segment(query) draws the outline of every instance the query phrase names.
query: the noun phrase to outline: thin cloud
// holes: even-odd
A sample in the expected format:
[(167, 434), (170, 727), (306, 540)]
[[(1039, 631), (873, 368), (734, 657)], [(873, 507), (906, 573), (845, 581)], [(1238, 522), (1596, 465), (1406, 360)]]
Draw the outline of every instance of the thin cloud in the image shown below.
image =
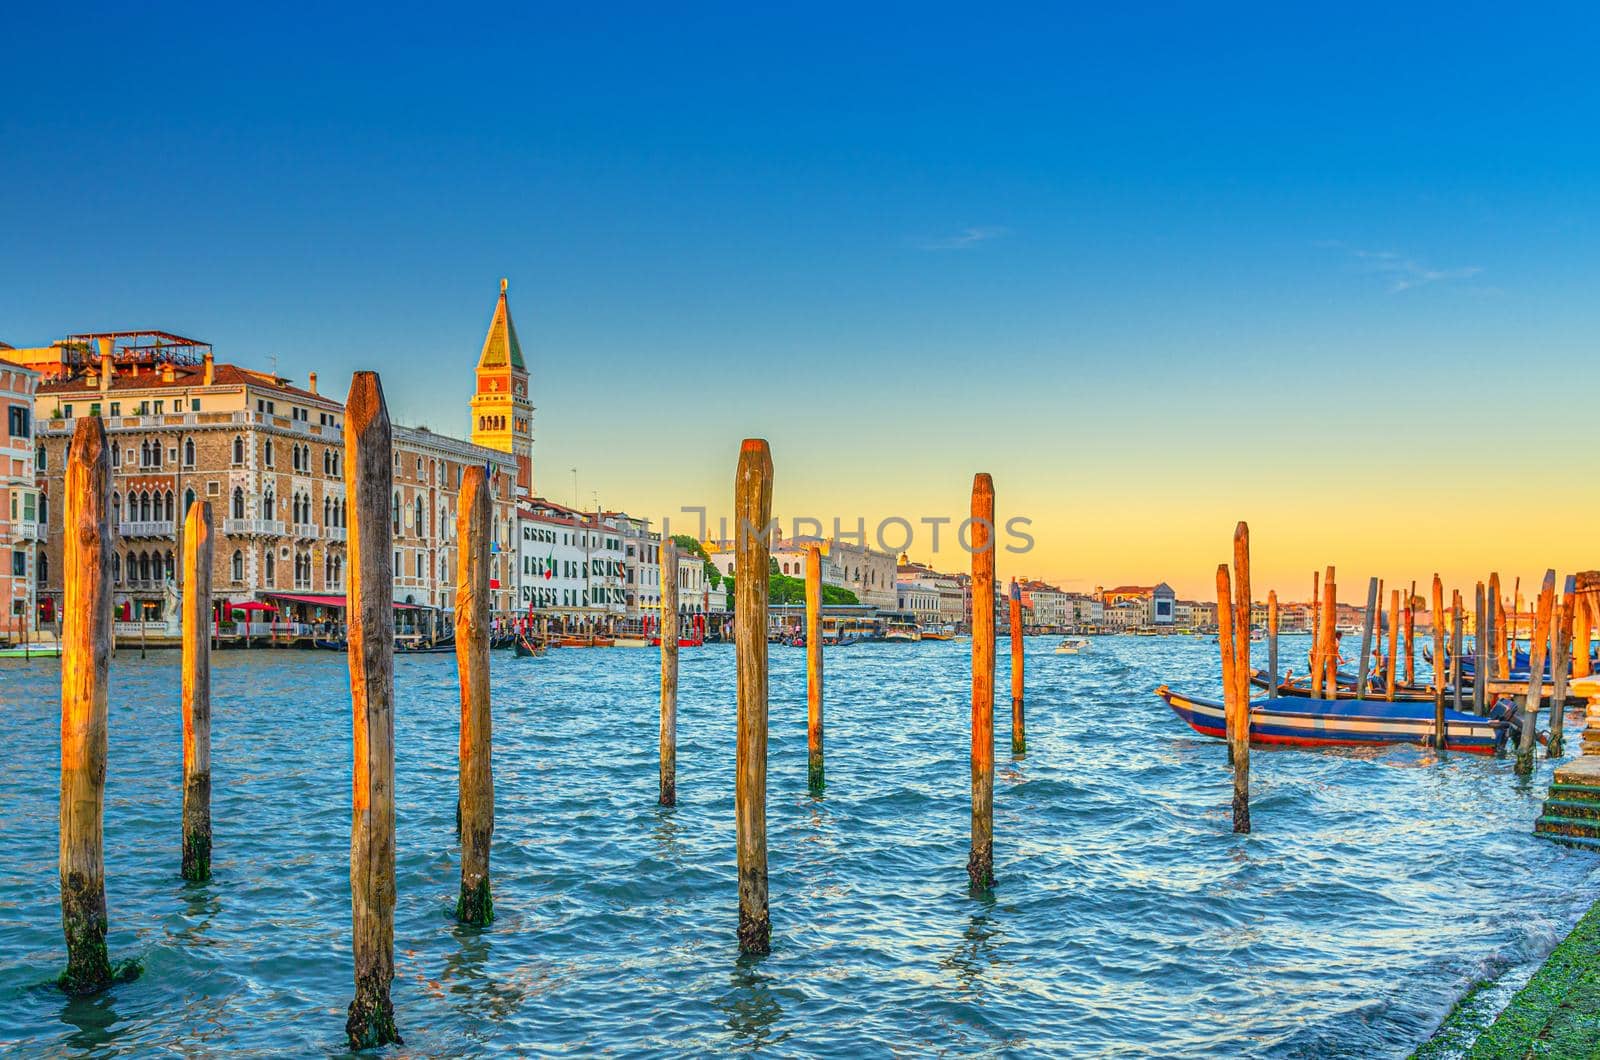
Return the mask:
[(930, 251), (966, 250), (1009, 234), (1008, 228), (996, 226), (974, 226), (963, 229), (955, 235), (917, 240), (913, 243), (918, 249)]
[(1359, 270), (1379, 276), (1386, 280), (1391, 294), (1435, 284), (1468, 280), (1482, 273), (1483, 269), (1477, 266), (1439, 268), (1394, 251), (1377, 251), (1351, 247), (1336, 241), (1323, 241), (1318, 246), (1343, 250), (1353, 258)]

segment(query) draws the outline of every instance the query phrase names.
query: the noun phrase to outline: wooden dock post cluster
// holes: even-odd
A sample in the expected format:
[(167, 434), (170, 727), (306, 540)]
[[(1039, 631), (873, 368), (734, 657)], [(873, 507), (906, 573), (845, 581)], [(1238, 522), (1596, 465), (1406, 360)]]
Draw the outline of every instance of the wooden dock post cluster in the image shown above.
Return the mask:
[[(1336, 689), (1339, 659), (1337, 623), (1337, 601), (1334, 566), (1329, 565), (1322, 579), (1320, 602), (1313, 602), (1315, 611), (1313, 645), (1310, 653), (1312, 696), (1321, 698), (1325, 690), (1330, 694)], [(1317, 592), (1314, 573), (1314, 597)]]
[(995, 610), (996, 594), (996, 560), (994, 542), (995, 493), (991, 476), (987, 472), (975, 475), (971, 498), (969, 546), (972, 554), (971, 691), (971, 839), (968, 866), (969, 886), (977, 893), (993, 888), (994, 689), (996, 654)]
[(771, 516), (773, 465), (768, 444), (764, 439), (746, 439), (742, 444), (735, 478), (735, 638), (737, 685), (737, 722), (735, 802), (737, 859), (739, 879), (739, 947), (744, 954), (762, 955), (770, 952), (770, 924), (768, 904), (768, 869), (765, 807), (768, 722), (768, 652), (767, 627), (770, 547), (767, 530)]
[(676, 806), (676, 745), (679, 639), (678, 559), (676, 546), (670, 539), (663, 542), (660, 554), (660, 650), (661, 656), (659, 750), (659, 806), (668, 807)]
[(196, 500), (185, 515), (183, 541), (182, 638), (182, 676), (183, 784), (181, 876), (190, 881), (204, 881), (209, 877), (212, 848), (210, 734), (211, 723), (210, 676), (211, 575), (213, 555), (213, 517), (210, 502)]
[(822, 561), (820, 545), (812, 544), (807, 549), (805, 580), (808, 724), (808, 788), (813, 795), (821, 795), (825, 786), (823, 739), (823, 700), (824, 684), (822, 639)]
[(1250, 645), (1252, 604), (1250, 581), (1249, 537), (1247, 524), (1242, 521), (1237, 524), (1233, 542), (1233, 575), (1230, 580), (1228, 564), (1219, 564), (1216, 576), (1218, 600), (1218, 638), (1223, 674), (1226, 735), (1233, 772), (1233, 829), (1235, 833), (1248, 833), (1251, 829), (1249, 807), (1249, 755)]
[(490, 875), (490, 849), (494, 823), (489, 659), (491, 502), (484, 468), (473, 466), (463, 471), (457, 515), (458, 566), (455, 621), (456, 651), (460, 690), (459, 791), (461, 858), (461, 886), (455, 915), (464, 924), (482, 926), (494, 919)]

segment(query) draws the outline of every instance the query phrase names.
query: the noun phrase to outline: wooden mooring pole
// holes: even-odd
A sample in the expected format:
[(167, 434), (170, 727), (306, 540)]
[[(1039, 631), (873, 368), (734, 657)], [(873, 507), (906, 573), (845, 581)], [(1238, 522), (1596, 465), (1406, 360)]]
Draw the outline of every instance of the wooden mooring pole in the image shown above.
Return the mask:
[(1463, 641), (1463, 600), (1459, 590), (1452, 590), (1450, 668), (1452, 709), (1458, 712), (1463, 710), (1463, 667), (1462, 663)]
[(1555, 571), (1551, 569), (1546, 571), (1536, 603), (1535, 622), (1530, 645), (1530, 657), (1528, 689), (1524, 697), (1522, 727), (1516, 755), (1515, 771), (1520, 774), (1531, 773), (1533, 766), (1537, 713), (1543, 697), (1543, 677), (1546, 659), (1546, 648), (1550, 633), (1555, 585)]
[(735, 576), (735, 636), (737, 683), (736, 809), (739, 888), (739, 946), (742, 953), (760, 955), (770, 952), (767, 839), (765, 809), (768, 726), (768, 648), (767, 633), (770, 545), (767, 528), (771, 517), (773, 465), (767, 441), (747, 438), (742, 444), (736, 472), (734, 507), (736, 529)]
[(995, 497), (991, 475), (981, 472), (975, 476), (971, 498), (969, 546), (972, 552), (971, 713), (970, 735), (971, 789), (971, 841), (968, 866), (969, 884), (973, 891), (983, 891), (993, 887), (993, 812), (994, 742), (993, 715), (996, 651), (995, 614), (996, 590), (994, 530)]
[(1397, 677), (1396, 669), (1397, 663), (1397, 644), (1400, 622), (1400, 590), (1391, 590), (1388, 623), (1388, 647), (1386, 661), (1386, 699), (1392, 702), (1396, 699)]
[(1014, 579), (1009, 590), (1009, 624), (1010, 628), (1012, 727), (1011, 739), (1013, 756), (1023, 756), (1026, 750), (1024, 710), (1024, 639), (1020, 587)]
[(1547, 753), (1548, 757), (1559, 757), (1563, 752), (1563, 734), (1569, 673), (1571, 667), (1576, 603), (1576, 577), (1569, 575), (1565, 580), (1558, 612), (1552, 624), (1552, 692)]
[(1591, 655), (1593, 630), (1596, 619), (1596, 601), (1600, 599), (1600, 571), (1585, 571), (1578, 574), (1575, 579), (1577, 596), (1574, 615), (1574, 627), (1572, 657), (1572, 676), (1585, 678), (1591, 674)]
[(1241, 520), (1236, 526), (1233, 541), (1234, 576), (1233, 667), (1234, 698), (1226, 724), (1233, 767), (1233, 825), (1235, 833), (1249, 833), (1251, 829), (1249, 805), (1249, 751), (1250, 719), (1249, 714), (1251, 657), (1252, 599), (1248, 525)]
[(1379, 620), (1377, 610), (1380, 591), (1379, 579), (1374, 577), (1369, 579), (1369, 588), (1363, 626), (1361, 644), (1361, 653), (1358, 671), (1357, 699), (1365, 699), (1367, 691), (1372, 644), (1376, 625)]
[(1308, 657), (1309, 677), (1312, 697), (1320, 697), (1323, 672), (1322, 608), (1320, 592), (1320, 572), (1313, 571), (1312, 638)]
[(676, 724), (679, 652), (679, 620), (678, 561), (676, 545), (670, 539), (663, 542), (660, 548), (660, 669), (659, 776), (659, 805), (669, 808), (676, 805)]
[(1336, 572), (1334, 566), (1329, 566), (1324, 577), (1324, 611), (1323, 622), (1325, 675), (1323, 685), (1329, 697), (1337, 697), (1339, 665), (1339, 636), (1337, 626), (1337, 593)]
[(213, 555), (213, 516), (210, 502), (196, 500), (186, 513), (183, 536), (182, 643), (182, 673), (183, 775), (181, 877), (195, 882), (208, 879), (212, 852), (210, 738), (211, 720), (209, 656), (210, 650), (211, 575)]
[(400, 1042), (389, 992), (393, 974), (393, 918), (396, 893), (395, 852), (393, 673), (394, 628), (391, 520), (393, 456), (391, 426), (377, 373), (355, 372), (345, 408), (345, 489), (350, 503), (347, 654), (352, 696), (354, 760), (350, 874), (352, 906), (355, 996), (349, 1008), (345, 1033), (353, 1050)]
[(113, 981), (106, 947), (107, 917), (104, 886), (103, 813), (107, 749), (107, 686), (111, 628), (107, 458), (104, 427), (99, 416), (85, 416), (76, 421), (64, 478), (63, 599), (61, 690), (62, 697), (59, 826), (60, 902), (69, 963), (57, 981), (63, 990), (76, 996), (96, 992)]
[(821, 795), (825, 787), (823, 710), (824, 688), (822, 633), (822, 559), (820, 546), (812, 543), (807, 550), (805, 595), (806, 603), (807, 697), (808, 703), (808, 790), (815, 795)]
[(1280, 626), (1278, 600), (1274, 589), (1268, 593), (1268, 675), (1269, 679), (1267, 697), (1272, 698), (1278, 696), (1279, 678), (1279, 664), (1278, 647), (1279, 627)]
[(1476, 584), (1474, 617), (1475, 621), (1474, 650), (1473, 712), (1481, 717), (1487, 713), (1487, 683), (1489, 671), (1489, 650), (1485, 635), (1487, 599), (1485, 583), (1480, 581)]
[(1434, 742), (1437, 749), (1442, 750), (1446, 749), (1446, 723), (1445, 704), (1447, 673), (1447, 662), (1445, 648), (1445, 622), (1442, 579), (1435, 573), (1432, 584), (1431, 613), (1433, 638), (1433, 659), (1432, 663), (1435, 709)]
[(482, 926), (494, 919), (490, 874), (490, 853), (494, 822), (489, 622), (490, 618), (490, 492), (483, 467), (473, 466), (464, 469), (460, 487), (456, 526), (458, 559), (455, 623), (455, 639), (460, 688), (460, 716), (458, 802), (461, 814), (461, 883), (455, 916), (464, 924)]
[(1414, 579), (1410, 584), (1404, 610), (1405, 660), (1405, 683), (1409, 688), (1415, 685), (1415, 614), (1416, 584)]

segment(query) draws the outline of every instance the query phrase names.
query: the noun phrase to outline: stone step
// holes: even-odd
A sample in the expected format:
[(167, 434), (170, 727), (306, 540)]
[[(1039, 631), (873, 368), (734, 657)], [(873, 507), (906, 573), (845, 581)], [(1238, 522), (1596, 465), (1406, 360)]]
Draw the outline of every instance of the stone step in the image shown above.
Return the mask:
[(1600, 802), (1600, 787), (1584, 784), (1577, 784), (1557, 782), (1550, 785), (1550, 797), (1568, 800), (1579, 800)]
[(1543, 812), (1546, 816), (1579, 819), (1600, 820), (1600, 800), (1552, 798), (1545, 800)]
[(1535, 831), (1540, 834), (1588, 838), (1600, 841), (1600, 821), (1554, 816), (1542, 816), (1536, 820)]
[(1567, 835), (1540, 830), (1536, 828), (1535, 834), (1546, 839), (1569, 846), (1594, 851), (1600, 854), (1600, 838)]

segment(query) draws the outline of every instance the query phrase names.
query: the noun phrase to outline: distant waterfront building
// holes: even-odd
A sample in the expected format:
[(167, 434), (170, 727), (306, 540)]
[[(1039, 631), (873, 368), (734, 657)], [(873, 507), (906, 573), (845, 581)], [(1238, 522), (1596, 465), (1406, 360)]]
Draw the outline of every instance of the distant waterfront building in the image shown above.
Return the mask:
[(0, 600), (4, 606), (1, 640), (19, 624), (36, 627), (36, 573), (42, 546), (45, 495), (37, 488), (34, 465), (35, 453), (33, 434), (34, 396), (41, 375), (32, 369), (0, 360), (0, 417), (4, 418), (4, 434), (0, 436), (0, 553), (4, 556), (0, 572)]
[(1042, 632), (1056, 632), (1064, 630), (1073, 624), (1069, 595), (1058, 587), (1033, 579), (1023, 578), (1020, 583), (1024, 605), (1031, 613), (1033, 627)]
[(1099, 597), (1081, 593), (1070, 593), (1067, 598), (1070, 609), (1070, 626), (1075, 629), (1099, 629), (1104, 623), (1104, 606)]
[(529, 374), (507, 303), (507, 281), (502, 279), (498, 298), (476, 369), (476, 387), (471, 403), (472, 443), (511, 454), (517, 465), (516, 484), (522, 498), (533, 495), (533, 423), (534, 407), (531, 402)]
[(1168, 627), (1174, 625), (1176, 597), (1175, 591), (1164, 582), (1153, 586), (1136, 586), (1126, 585), (1107, 590), (1097, 588), (1096, 593), (1100, 597), (1108, 612), (1113, 607), (1128, 603), (1138, 603), (1144, 608), (1145, 620), (1139, 625), (1155, 627)]
[(606, 515), (613, 520), (622, 536), (624, 571), (625, 615), (630, 620), (659, 615), (661, 570), (660, 565), (661, 536), (650, 529), (649, 520), (634, 517), (622, 512), (611, 512)]
[(570, 620), (588, 620), (604, 623), (628, 617), (626, 581), (627, 569), (623, 530), (615, 514), (584, 513), (544, 498), (532, 498), (518, 511), (518, 567), (520, 607)]
[(936, 624), (941, 627), (958, 628), (966, 619), (967, 595), (958, 576), (939, 572), (926, 564), (912, 562), (903, 553), (896, 570), (897, 585), (916, 583), (933, 587), (939, 595)]
[(904, 580), (897, 583), (897, 610), (915, 614), (918, 625), (922, 628), (929, 628), (941, 624), (940, 592), (936, 585), (919, 580)]
[[(780, 574), (804, 579), (807, 552), (812, 544), (820, 545), (822, 553), (822, 583), (846, 589), (856, 594), (860, 604), (886, 609), (898, 607), (896, 561), (892, 554), (838, 539), (809, 537), (783, 538), (780, 529), (771, 541), (770, 554)], [(704, 546), (713, 563), (724, 576), (735, 575), (733, 541), (707, 541)]]

